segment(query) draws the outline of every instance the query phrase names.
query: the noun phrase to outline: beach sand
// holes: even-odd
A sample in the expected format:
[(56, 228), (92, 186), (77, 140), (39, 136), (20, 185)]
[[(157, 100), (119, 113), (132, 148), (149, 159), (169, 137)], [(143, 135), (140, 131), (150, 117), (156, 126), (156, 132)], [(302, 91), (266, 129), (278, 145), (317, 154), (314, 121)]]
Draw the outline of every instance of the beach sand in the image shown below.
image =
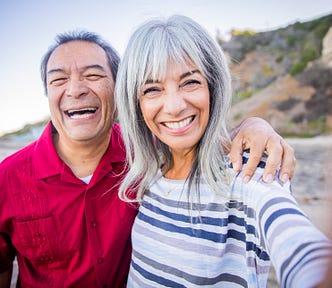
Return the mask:
[[(320, 136), (308, 139), (297, 139), (299, 138), (286, 139), (289, 144), (295, 149), (295, 153), (297, 160), (296, 172), (292, 180), (293, 193), (299, 204), (302, 209), (317, 227), (332, 239), (332, 229), (331, 225), (332, 215), (330, 215), (332, 201), (332, 135), (328, 136)], [(13, 139), (0, 140), (0, 160), (29, 143), (29, 140), (21, 141)], [(279, 287), (277, 283), (275, 274), (272, 268), (267, 288), (272, 288)], [(17, 267), (15, 267), (14, 275), (17, 275)], [(15, 287), (14, 282), (12, 287)]]

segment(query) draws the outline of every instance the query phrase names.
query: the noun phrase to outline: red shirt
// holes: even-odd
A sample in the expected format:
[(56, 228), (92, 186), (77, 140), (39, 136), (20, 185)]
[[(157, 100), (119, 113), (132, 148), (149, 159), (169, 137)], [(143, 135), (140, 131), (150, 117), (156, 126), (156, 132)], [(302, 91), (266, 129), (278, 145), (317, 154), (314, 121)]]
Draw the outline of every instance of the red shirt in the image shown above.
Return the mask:
[(70, 169), (58, 156), (53, 144), (51, 135), (52, 127), (50, 122), (39, 139), (6, 159), (0, 165), (0, 273), (8, 269), (14, 256), (17, 256), (19, 268), (19, 281), (22, 287), (119, 287), (124, 285), (126, 281), (131, 257), (131, 228), (137, 211), (133, 206), (122, 201), (118, 197), (118, 185), (121, 180), (121, 173), (124, 166), (125, 153), (119, 127), (115, 124), (112, 131), (110, 144), (107, 151), (101, 160), (89, 184), (86, 184), (75, 176)]

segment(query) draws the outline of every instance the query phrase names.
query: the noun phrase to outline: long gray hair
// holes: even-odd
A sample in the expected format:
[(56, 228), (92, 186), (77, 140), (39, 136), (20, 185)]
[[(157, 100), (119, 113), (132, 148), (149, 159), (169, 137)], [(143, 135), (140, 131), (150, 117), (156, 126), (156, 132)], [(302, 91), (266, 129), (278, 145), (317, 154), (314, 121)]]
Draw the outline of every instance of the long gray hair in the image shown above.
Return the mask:
[(210, 115), (208, 124), (205, 132), (198, 144), (195, 158), (190, 175), (188, 177), (189, 187), (194, 183), (198, 184), (202, 175), (215, 192), (220, 191), (220, 184), (223, 183), (227, 186), (225, 151), (229, 142), (229, 137), (226, 125), (226, 119), (231, 100), (231, 79), (226, 58), (220, 47), (206, 31), (198, 24), (186, 16), (174, 15), (167, 19), (153, 19), (139, 26), (131, 37), (119, 67), (116, 83), (116, 103), (126, 149), (129, 170), (120, 187), (119, 197), (129, 202), (133, 196), (130, 191), (137, 193), (135, 201), (140, 201), (145, 191), (150, 185), (158, 170), (163, 165), (163, 171), (168, 171), (172, 166), (172, 159), (169, 147), (154, 136), (145, 123), (139, 105), (139, 98), (143, 86), (148, 79), (160, 79), (165, 77), (169, 62), (185, 64), (188, 60), (199, 69), (203, 76), (207, 79), (210, 96)]

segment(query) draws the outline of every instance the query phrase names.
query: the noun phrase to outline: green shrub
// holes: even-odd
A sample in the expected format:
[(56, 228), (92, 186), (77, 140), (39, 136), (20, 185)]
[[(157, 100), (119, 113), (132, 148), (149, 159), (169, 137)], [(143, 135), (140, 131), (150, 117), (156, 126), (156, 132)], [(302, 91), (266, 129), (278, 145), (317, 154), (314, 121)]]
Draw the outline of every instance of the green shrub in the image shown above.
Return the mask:
[(251, 97), (253, 93), (252, 91), (246, 91), (242, 92), (239, 92), (238, 95), (242, 100), (246, 99)]
[(298, 74), (302, 72), (306, 67), (307, 63), (305, 62), (297, 62), (295, 63), (294, 63), (290, 69), (290, 75), (292, 75), (293, 76)]
[(284, 58), (284, 56), (283, 55), (279, 55), (276, 59), (275, 61), (278, 63), (282, 62)]
[(309, 44), (305, 46), (302, 52), (301, 58), (302, 62), (303, 62), (307, 63), (316, 59), (319, 58), (320, 54), (317, 50), (317, 48), (312, 45)]

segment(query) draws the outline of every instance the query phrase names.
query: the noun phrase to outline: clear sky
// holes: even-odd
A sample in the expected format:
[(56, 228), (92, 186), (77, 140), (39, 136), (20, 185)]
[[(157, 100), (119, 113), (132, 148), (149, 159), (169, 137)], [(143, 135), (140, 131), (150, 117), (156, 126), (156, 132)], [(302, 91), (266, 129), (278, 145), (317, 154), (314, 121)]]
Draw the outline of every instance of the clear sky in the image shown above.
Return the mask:
[(209, 30), (212, 35), (217, 35), (217, 31), (226, 36), (232, 28), (243, 30), (248, 29), (259, 31), (264, 31), (286, 26), (297, 21), (306, 21), (332, 13), (332, 0), (326, 0), (264, 0), (130, 0), (0, 0), (0, 79), (1, 83), (0, 96), (0, 134), (20, 128), (27, 123), (33, 123), (48, 116), (48, 103), (43, 91), (39, 70), (40, 61), (47, 48), (51, 45), (56, 34), (66, 31), (81, 28), (96, 32), (107, 40), (122, 54), (131, 33), (136, 26), (143, 21), (155, 16), (168, 16), (174, 14), (182, 14), (191, 17)]

